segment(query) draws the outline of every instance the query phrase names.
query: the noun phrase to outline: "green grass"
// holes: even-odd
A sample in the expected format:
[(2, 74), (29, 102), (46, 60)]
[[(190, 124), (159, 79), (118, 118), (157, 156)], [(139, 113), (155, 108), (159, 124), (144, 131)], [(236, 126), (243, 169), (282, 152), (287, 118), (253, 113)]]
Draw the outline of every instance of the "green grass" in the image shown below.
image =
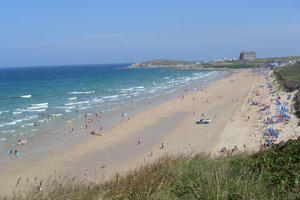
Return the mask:
[(154, 60), (146, 61), (139, 64), (146, 64), (161, 65), (176, 65), (181, 64), (186, 65), (191, 64), (193, 63), (185, 61), (170, 59), (156, 59)]
[[(300, 65), (298, 64), (299, 65), (295, 65), (280, 67), (275, 69), (274, 72), (275, 75), (278, 81), (277, 82), (286, 90), (290, 92), (294, 91), (295, 90), (299, 90), (300, 86)], [(298, 91), (295, 98), (294, 99), (295, 103), (294, 104), (295, 113), (299, 118), (300, 116), (300, 91)]]
[(80, 200), (89, 199), (151, 199), (155, 200), (160, 199), (184, 200), (199, 199), (230, 199), (234, 200), (243, 199), (279, 199), (300, 199), (300, 139), (295, 140), (290, 140), (286, 143), (277, 145), (271, 149), (251, 155), (244, 154), (227, 157), (210, 158), (204, 155), (186, 156), (164, 156), (150, 164), (146, 164), (137, 169), (133, 170), (122, 176), (117, 174), (110, 181), (103, 183), (80, 182), (74, 179), (61, 179), (49, 181), (46, 188), (39, 192), (34, 189), (29, 193), (8, 198), (8, 197), (2, 199), (38, 200), (51, 199), (61, 200), (70, 199), (76, 199)]
[(233, 69), (248, 68), (255, 68), (259, 67), (259, 65), (253, 64), (249, 63), (251, 64), (243, 63), (232, 63), (230, 64), (226, 64), (220, 65), (222, 64), (218, 65), (220, 64), (206, 64), (202, 67), (205, 68), (228, 68)]
[(283, 86), (290, 91), (294, 91), (294, 90), (299, 88), (300, 86), (300, 65), (290, 65), (292, 66), (287, 66), (276, 68), (274, 71), (279, 78), (282, 82)]

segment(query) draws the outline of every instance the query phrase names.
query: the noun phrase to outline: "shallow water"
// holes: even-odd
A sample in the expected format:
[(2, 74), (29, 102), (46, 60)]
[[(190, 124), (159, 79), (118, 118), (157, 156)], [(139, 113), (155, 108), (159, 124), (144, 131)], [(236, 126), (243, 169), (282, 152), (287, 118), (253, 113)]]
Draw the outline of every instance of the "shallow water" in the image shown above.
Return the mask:
[[(106, 117), (101, 118), (101, 123), (105, 128), (110, 127), (119, 120), (122, 113), (132, 114), (140, 110), (145, 109), (168, 98), (172, 98), (180, 95), (185, 92), (198, 88), (207, 84), (212, 80), (222, 76), (225, 72), (215, 71), (184, 71), (153, 69), (124, 69), (130, 64), (111, 64), (109, 65), (90, 65), (68, 66), (12, 68), (0, 69), (0, 156), (7, 154), (9, 149), (14, 148), (17, 140), (24, 138), (30, 138), (30, 141), (39, 141), (37, 147), (42, 148), (46, 145), (50, 146), (58, 140), (55, 134), (60, 136), (64, 133), (69, 121), (78, 122), (74, 127), (78, 132), (84, 132), (79, 128), (85, 125), (85, 113), (100, 113)], [(90, 128), (98, 129), (97, 125), (93, 125)], [(99, 125), (99, 121), (95, 124)]]

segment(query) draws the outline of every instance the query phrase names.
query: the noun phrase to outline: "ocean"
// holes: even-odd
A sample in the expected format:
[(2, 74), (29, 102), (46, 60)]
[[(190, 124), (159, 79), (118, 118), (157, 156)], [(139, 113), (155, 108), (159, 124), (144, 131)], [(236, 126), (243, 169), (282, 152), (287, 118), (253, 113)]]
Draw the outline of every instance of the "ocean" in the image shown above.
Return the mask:
[(0, 154), (6, 151), (20, 139), (25, 138), (33, 138), (37, 137), (42, 138), (48, 134), (62, 131), (68, 121), (72, 120), (79, 121), (86, 115), (90, 113), (100, 113), (107, 116), (106, 122), (113, 121), (109, 118), (118, 117), (125, 112), (131, 114), (145, 108), (160, 102), (164, 99), (177, 97), (189, 91), (198, 89), (206, 85), (211, 81), (223, 76), (225, 72), (219, 71), (187, 71), (152, 69), (132, 69), (124, 68), (131, 64), (103, 64), (99, 65), (54, 66), (48, 67), (32, 67), (4, 68), (0, 69)]

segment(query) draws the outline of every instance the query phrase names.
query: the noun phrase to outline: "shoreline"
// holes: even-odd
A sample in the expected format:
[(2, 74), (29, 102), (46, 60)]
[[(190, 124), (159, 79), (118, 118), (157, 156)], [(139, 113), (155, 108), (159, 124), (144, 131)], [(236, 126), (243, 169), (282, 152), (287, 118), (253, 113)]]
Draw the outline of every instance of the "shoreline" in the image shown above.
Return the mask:
[[(145, 162), (150, 161), (166, 153), (174, 154), (181, 153), (196, 153), (203, 152), (218, 155), (218, 150), (224, 146), (236, 145), (242, 150), (247, 141), (247, 150), (255, 150), (255, 147), (248, 146), (249, 141), (254, 143), (254, 141), (249, 140), (248, 133), (253, 131), (253, 127), (247, 121), (244, 125), (244, 116), (238, 117), (240, 108), (247, 108), (247, 99), (253, 90), (259, 86), (259, 77), (248, 70), (236, 70), (229, 76), (221, 79), (209, 85), (204, 90), (191, 92), (180, 98), (170, 99), (155, 106), (130, 116), (130, 120), (124, 120), (115, 125), (102, 136), (94, 136), (88, 137), (83, 141), (70, 147), (61, 152), (57, 149), (48, 156), (39, 161), (34, 163), (26, 162), (21, 166), (17, 166), (7, 169), (6, 174), (2, 172), (0, 184), (3, 192), (8, 192), (13, 188), (18, 190), (29, 188), (28, 186), (36, 184), (43, 179), (54, 173), (65, 174), (71, 177), (75, 176), (84, 179), (107, 178), (116, 172), (122, 173), (134, 168)], [(203, 112), (205, 117), (212, 119), (212, 123), (205, 125), (197, 125), (195, 122)], [(17, 187), (15, 187), (16, 182), (19, 177), (23, 177)], [(257, 114), (253, 108), (251, 116), (251, 120)], [(233, 127), (231, 121), (234, 117), (236, 122)], [(33, 181), (34, 177), (38, 177), (36, 182)], [(163, 142), (164, 148), (160, 149)], [(29, 182), (24, 181), (27, 177)], [(88, 170), (89, 174), (85, 175)]]
[[(19, 145), (15, 144), (15, 146), (22, 154), (16, 159), (14, 158), (5, 163), (1, 161), (0, 174), (6, 173), (8, 168), (12, 168), (14, 170), (18, 171), (22, 171), (23, 169), (17, 167), (14, 169), (15, 165), (24, 165), (24, 168), (32, 162), (35, 163), (39, 163), (40, 161), (48, 158), (55, 154), (60, 154), (59, 150), (60, 151), (64, 151), (71, 148), (79, 143), (89, 139), (91, 136), (88, 130), (80, 129), (80, 125), (84, 125), (85, 118), (75, 120), (80, 123), (74, 123), (75, 134), (64, 135), (66, 128), (62, 126), (60, 129), (56, 129), (52, 131), (55, 134), (41, 135), (36, 137), (47, 137), (51, 141), (59, 140), (58, 144), (54, 143), (49, 145), (44, 145), (47, 140), (43, 139), (44, 143), (38, 142), (38, 143), (33, 141), (39, 141), (39, 139), (30, 140), (32, 138), (27, 138), (29, 144), (25, 145)], [(104, 138), (106, 135), (106, 131), (113, 127), (115, 125), (122, 122), (121, 117), (121, 113), (127, 112), (129, 117), (136, 114), (144, 111), (165, 102), (165, 101), (177, 98), (187, 92), (192, 92), (196, 87), (199, 89), (205, 87), (215, 81), (223, 78), (229, 76), (230, 73), (224, 71), (224, 74), (208, 79), (210, 80), (203, 81), (203, 80), (190, 83), (191, 84), (180, 86), (175, 92), (169, 93), (156, 95), (150, 99), (145, 99), (145, 101), (141, 101), (122, 109), (122, 112), (120, 111), (116, 113), (109, 113), (108, 116), (104, 116), (104, 120), (108, 121), (108, 123), (103, 122), (103, 118), (101, 118), (101, 121), (95, 121), (89, 129), (97, 129), (98, 126), (105, 124), (104, 131)], [(15, 183), (19, 177), (16, 176), (14, 183)], [(71, 132), (71, 128), (67, 128), (69, 132)], [(54, 150), (56, 153), (50, 152)], [(13, 171), (12, 174), (16, 174)]]
[[(214, 81), (222, 78), (229, 74), (225, 71), (224, 74), (215, 76), (209, 80), (192, 82), (187, 85), (184, 85), (170, 92), (162, 93), (157, 94), (150, 98), (146, 97), (143, 97), (139, 99), (131, 100), (131, 104), (125, 106), (121, 106), (117, 110), (101, 113), (101, 120), (90, 117), (96, 120), (90, 124), (87, 130), (83, 128), (87, 123), (87, 118), (78, 116), (69, 118), (62, 116), (61, 118), (63, 122), (58, 126), (52, 127), (51, 130), (48, 126), (46, 130), (39, 130), (40, 134), (36, 134), (32, 136), (22, 135), (9, 140), (15, 139), (14, 143), (2, 144), (1, 148), (8, 151), (1, 155), (4, 159), (7, 155), (9, 149), (18, 149), (28, 160), (28, 157), (43, 157), (39, 153), (39, 151), (48, 151), (52, 148), (59, 148), (66, 145), (71, 145), (78, 142), (83, 139), (90, 136), (90, 130), (98, 130), (100, 126), (106, 131), (122, 120), (121, 114), (126, 113), (130, 116), (159, 104), (165, 101), (165, 99), (173, 99), (184, 94), (186, 89), (188, 89), (190, 93), (196, 87), (204, 87)], [(17, 145), (17, 140), (27, 138), (28, 145)], [(74, 132), (73, 134), (71, 127), (65, 123), (69, 120), (73, 120)], [(94, 116), (98, 109), (96, 108), (89, 113)], [(22, 156), (17, 159), (23, 159)], [(69, 134), (65, 134), (67, 130)], [(61, 136), (64, 138), (62, 142)], [(32, 152), (34, 155), (30, 156)], [(10, 162), (9, 158), (7, 163)], [(83, 116), (83, 113), (79, 114)], [(0, 162), (2, 162), (1, 158)]]

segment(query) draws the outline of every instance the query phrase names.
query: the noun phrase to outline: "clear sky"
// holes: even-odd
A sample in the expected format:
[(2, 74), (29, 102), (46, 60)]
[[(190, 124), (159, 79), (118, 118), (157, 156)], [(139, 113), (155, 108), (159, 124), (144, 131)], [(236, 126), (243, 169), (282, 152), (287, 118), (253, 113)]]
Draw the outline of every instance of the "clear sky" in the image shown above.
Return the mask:
[(9, 0), (0, 0), (0, 67), (21, 66), (33, 66), (71, 64), (89, 64), (137, 62), (159, 58), (167, 58), (193, 61), (202, 60), (209, 60), (224, 57), (238, 57), (241, 50), (255, 50), (258, 57), (272, 57), (279, 56), (300, 55), (300, 0), (159, 0)]

